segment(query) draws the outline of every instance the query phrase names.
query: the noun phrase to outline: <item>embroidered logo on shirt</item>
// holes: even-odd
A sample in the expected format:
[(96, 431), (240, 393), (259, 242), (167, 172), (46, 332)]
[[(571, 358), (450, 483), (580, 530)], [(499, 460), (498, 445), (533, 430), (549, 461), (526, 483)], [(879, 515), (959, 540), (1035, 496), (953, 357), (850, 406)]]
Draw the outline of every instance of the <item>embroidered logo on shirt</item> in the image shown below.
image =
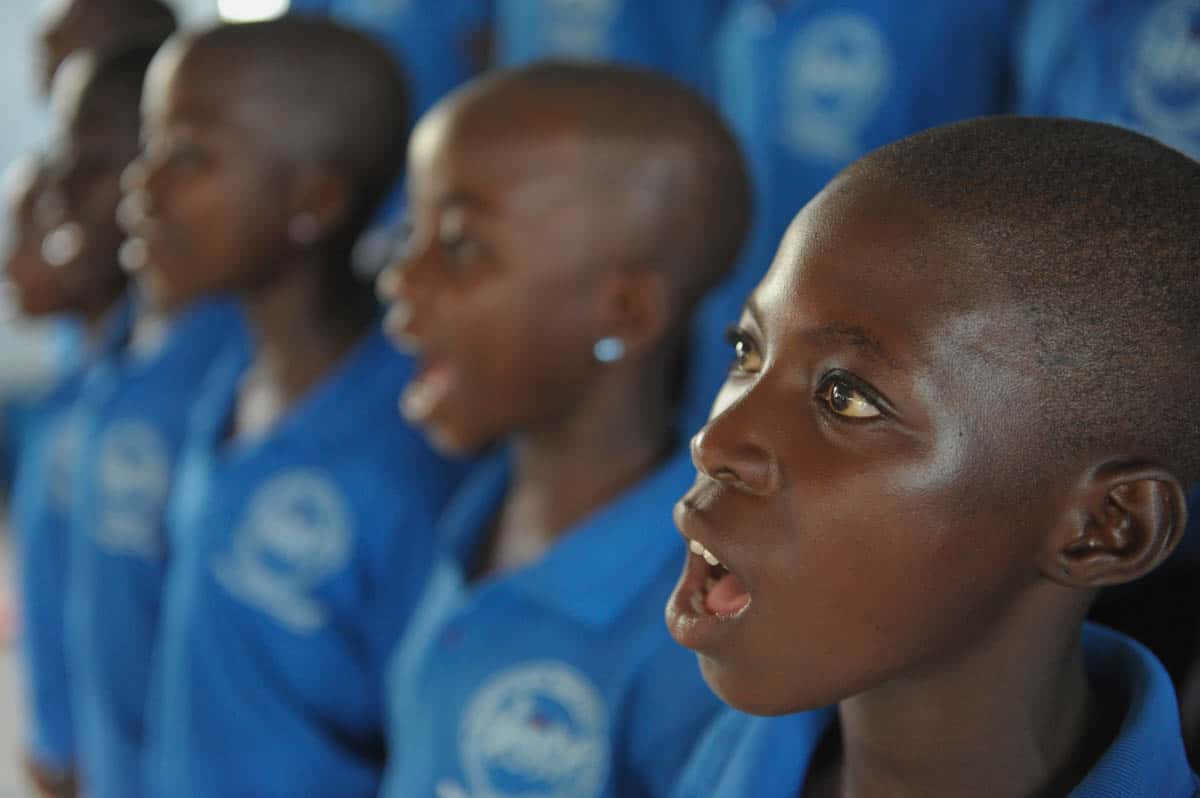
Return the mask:
[(325, 626), (328, 611), (309, 593), (312, 589), (343, 569), (350, 559), (353, 534), (350, 514), (342, 495), (329, 478), (316, 469), (298, 469), (275, 477), (264, 484), (250, 500), (246, 514), (234, 532), (230, 551), (213, 557), (211, 566), (214, 577), (233, 596), (263, 612), (296, 634), (310, 634)]
[(467, 782), (465, 790), (445, 782), (439, 786), (440, 794), (484, 798), (591, 798), (603, 792), (610, 765), (609, 721), (607, 709), (598, 690), (584, 674), (563, 662), (547, 661), (523, 664), (501, 672), (480, 687), (464, 710), (460, 731), (460, 755)]
[[(1200, 136), (1200, 0), (1164, 0), (1150, 13), (1137, 31), (1133, 61), (1128, 87), (1131, 106), (1151, 133), (1171, 143), (1183, 136)], [(1179, 142), (1175, 146), (1186, 147), (1188, 142)], [(1196, 142), (1192, 141), (1189, 146), (1194, 150)]]
[(136, 419), (122, 419), (108, 425), (101, 437), (98, 446), (97, 514), (94, 527), (94, 538), (100, 547), (112, 553), (155, 560), (163, 555), (162, 517), (170, 486), (172, 465), (170, 449), (164, 437), (152, 424)]
[(875, 21), (865, 15), (847, 12), (834, 12), (818, 16), (799, 32), (789, 49), (782, 81), (783, 136), (795, 151), (807, 157), (846, 163), (859, 156), (864, 148), (861, 138), (864, 129), (875, 117), (892, 83), (894, 66), (886, 38)]

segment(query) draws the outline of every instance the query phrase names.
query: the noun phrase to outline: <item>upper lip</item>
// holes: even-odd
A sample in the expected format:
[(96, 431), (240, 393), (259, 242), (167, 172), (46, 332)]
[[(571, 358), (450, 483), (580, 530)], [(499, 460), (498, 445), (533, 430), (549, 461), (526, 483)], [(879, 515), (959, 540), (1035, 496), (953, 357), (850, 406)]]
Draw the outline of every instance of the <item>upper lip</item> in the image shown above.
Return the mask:
[[(701, 478), (680, 499), (676, 505), (687, 514), (675, 513), (676, 528), (684, 538), (690, 541), (694, 540), (701, 544), (719, 560), (722, 566), (731, 572), (737, 573), (737, 569), (728, 562), (718, 546), (713, 546), (704, 534), (696, 534), (695, 529), (685, 529), (687, 516), (702, 518), (711, 515), (713, 509), (721, 500), (721, 496), (727, 489), (715, 480)], [(711, 516), (706, 521), (712, 523)]]

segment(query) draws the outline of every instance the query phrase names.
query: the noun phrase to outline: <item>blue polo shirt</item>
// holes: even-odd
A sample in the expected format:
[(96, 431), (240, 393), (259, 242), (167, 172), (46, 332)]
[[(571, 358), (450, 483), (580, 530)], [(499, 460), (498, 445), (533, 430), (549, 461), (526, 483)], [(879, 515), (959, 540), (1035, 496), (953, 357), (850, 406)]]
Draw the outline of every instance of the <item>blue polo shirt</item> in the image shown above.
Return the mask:
[(972, 117), (1009, 110), (1015, 82), (1011, 55), (1013, 30), (1021, 0), (974, 0), (968, 3), (939, 0), (734, 0), (716, 36), (717, 103), (735, 130), (749, 164), (754, 185), (755, 223), (736, 272), (700, 307), (684, 419), (685, 432), (699, 428), (730, 363), (722, 332), (739, 317), (743, 301), (767, 270), (785, 230), (800, 209), (842, 169), (867, 152), (924, 129)]
[(590, 0), (583, 2), (568, 0), (496, 0), (497, 59), (501, 64), (512, 65), (548, 58), (560, 58), (621, 62), (664, 72), (709, 94), (712, 86), (712, 37), (729, 0)]
[(1200, 157), (1200, 3), (1195, 0), (1033, 0), (1019, 37), (1020, 111), (1032, 115), (1067, 116), (1115, 124), (1135, 129), (1195, 157)]
[(388, 671), (389, 758), (384, 797), (499, 798), (536, 795), (605, 798), (665, 795), (701, 727), (711, 719), (718, 705), (703, 681), (693, 656), (673, 643), (666, 630), (661, 611), (686, 557), (682, 541), (672, 528), (671, 506), (693, 481), (694, 469), (684, 452), (566, 533), (540, 560), (522, 568), (469, 583), (467, 575), (508, 490), (508, 454), (500, 452), (481, 464), (452, 502), (440, 526), (438, 560), (423, 599)]
[(15, 451), (14, 477), (8, 521), (14, 537), (22, 624), (21, 642), (27, 681), (27, 743), (30, 755), (43, 766), (64, 772), (74, 768), (75, 750), (72, 707), (64, 634), (64, 576), (68, 562), (69, 516), (74, 462), (79, 452), (76, 403), (83, 380), (83, 366), (76, 357), (76, 367), (44, 395), (20, 408), (20, 446)]
[[(1118, 736), (1067, 798), (1193, 798), (1197, 793), (1197, 779), (1190, 769), (1183, 746), (1175, 692), (1166, 671), (1148, 650), (1129, 638), (1097, 625), (1084, 626), (1085, 663), (1095, 690), (1120, 702), (1126, 711)], [(813, 753), (835, 719), (836, 709), (830, 709), (773, 717), (755, 717), (730, 709), (722, 713), (697, 747), (674, 792), (672, 798), (792, 798), (800, 794)]]
[(327, 15), (339, 22), (370, 34), (390, 49), (404, 70), (410, 93), (410, 117), (413, 122), (448, 92), (475, 76), (480, 70), (470, 49), (490, 33), (492, 21), (492, 0), (313, 0), (290, 0), (290, 13)]
[(147, 756), (150, 794), (170, 798), (336, 796), (375, 796), (384, 759), (382, 676), (386, 656), (399, 637), (430, 567), (434, 519), (461, 468), (438, 457), (398, 415), (396, 401), (411, 372), (411, 361), (395, 352), (375, 329), (274, 428), (256, 439), (228, 440), (239, 384), (248, 364), (248, 353), (235, 350), (219, 363), (205, 389), (205, 403), (194, 418), (169, 516), (171, 559), (165, 587), (160, 646), (155, 666)]
[(74, 676), (79, 765), (89, 795), (95, 798), (134, 798), (141, 794), (140, 754), (144, 738), (146, 679), (155, 641), (166, 550), (164, 512), (186, 423), (203, 377), (219, 350), (242, 335), (240, 317), (227, 302), (204, 302), (190, 308), (171, 321), (157, 347), (139, 352), (130, 345), (128, 323), (115, 331), (104, 344), (82, 390), (81, 457), (77, 460), (71, 515), (71, 559), (67, 582), (67, 636)]

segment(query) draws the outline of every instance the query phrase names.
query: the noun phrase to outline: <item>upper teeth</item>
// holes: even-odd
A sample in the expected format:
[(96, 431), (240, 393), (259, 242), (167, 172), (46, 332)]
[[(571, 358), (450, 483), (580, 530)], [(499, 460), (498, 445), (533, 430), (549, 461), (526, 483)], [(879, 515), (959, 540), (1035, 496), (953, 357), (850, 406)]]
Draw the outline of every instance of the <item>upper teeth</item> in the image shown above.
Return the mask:
[(692, 553), (702, 557), (711, 566), (720, 565), (720, 562), (716, 556), (712, 554), (709, 550), (696, 540), (689, 540), (689, 548)]

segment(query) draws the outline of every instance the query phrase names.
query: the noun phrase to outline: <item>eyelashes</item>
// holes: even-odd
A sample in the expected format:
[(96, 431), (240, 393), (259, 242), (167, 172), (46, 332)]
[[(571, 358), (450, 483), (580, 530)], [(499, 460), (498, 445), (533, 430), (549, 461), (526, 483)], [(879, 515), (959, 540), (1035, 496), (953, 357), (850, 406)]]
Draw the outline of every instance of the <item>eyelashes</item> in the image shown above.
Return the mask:
[[(838, 420), (860, 423), (885, 417), (884, 405), (877, 392), (855, 375), (843, 369), (834, 369), (823, 375), (814, 394), (814, 398), (823, 410)], [(732, 325), (725, 331), (725, 337), (733, 350), (733, 360), (730, 367), (731, 374), (759, 374), (763, 367), (763, 357), (755, 340), (747, 331), (736, 325)]]

